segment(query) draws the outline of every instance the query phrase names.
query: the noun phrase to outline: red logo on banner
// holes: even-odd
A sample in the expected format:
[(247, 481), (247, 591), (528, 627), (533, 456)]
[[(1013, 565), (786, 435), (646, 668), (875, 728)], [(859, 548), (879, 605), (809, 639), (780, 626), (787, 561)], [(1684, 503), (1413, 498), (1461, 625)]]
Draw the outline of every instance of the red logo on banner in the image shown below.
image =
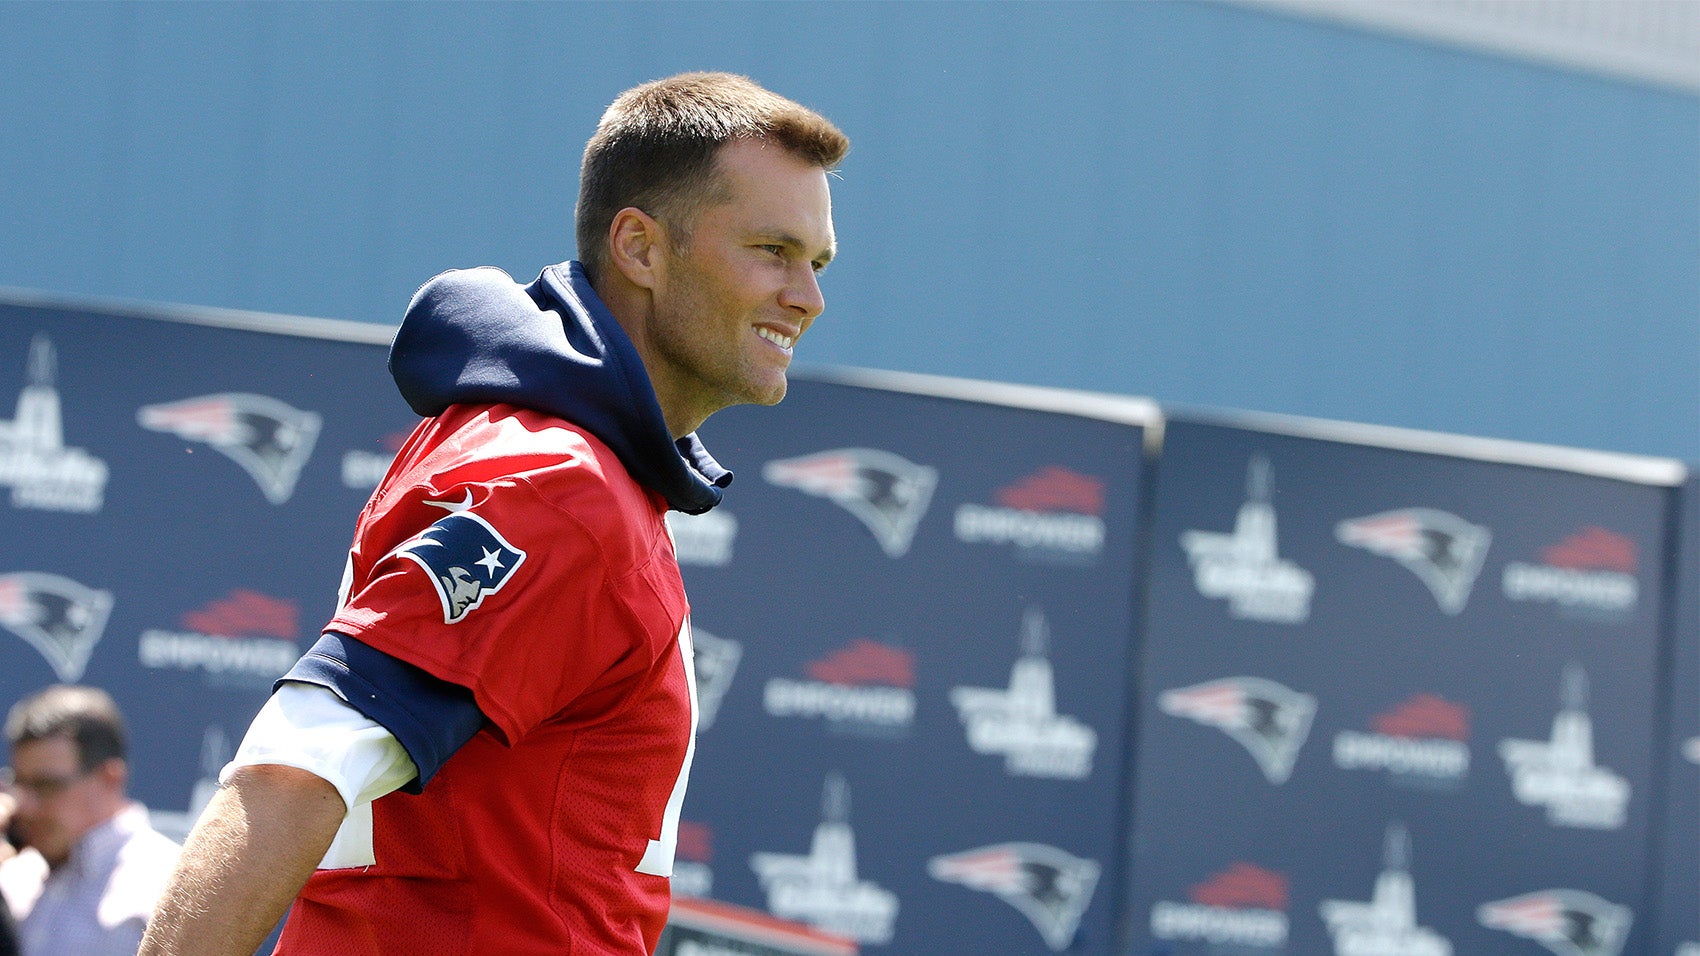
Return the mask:
[(1240, 861), (1202, 883), (1193, 885), (1188, 893), (1194, 902), (1205, 905), (1228, 908), (1245, 907), (1285, 910), (1288, 900), (1288, 878), (1283, 874)]
[(293, 640), (299, 633), (297, 608), (294, 602), (269, 596), (248, 589), (235, 589), (225, 598), (211, 602), (202, 609), (185, 613), (181, 618), (184, 626), (201, 633), (221, 636), (264, 635)]
[(822, 659), (810, 663), (807, 667), (808, 674), (816, 680), (831, 684), (848, 685), (880, 684), (899, 687), (913, 687), (915, 683), (913, 653), (861, 638), (854, 641), (848, 646)]
[(1006, 507), (1027, 511), (1064, 511), (1100, 516), (1105, 513), (1105, 482), (1101, 479), (1077, 473), (1058, 466), (1047, 466), (1034, 474), (998, 491), (996, 495), (998, 503)]
[(1579, 570), (1590, 569), (1611, 570), (1633, 575), (1637, 569), (1637, 548), (1633, 540), (1596, 526), (1589, 526), (1569, 538), (1542, 551), (1542, 559), (1549, 566)]
[(1419, 693), (1393, 708), (1375, 717), (1372, 723), (1375, 732), (1389, 736), (1405, 738), (1443, 738), (1460, 741), (1468, 740), (1469, 731), (1469, 708), (1432, 694)]
[(678, 825), (676, 851), (679, 858), (704, 863), (710, 862), (712, 858), (712, 829), (705, 823), (681, 820)]

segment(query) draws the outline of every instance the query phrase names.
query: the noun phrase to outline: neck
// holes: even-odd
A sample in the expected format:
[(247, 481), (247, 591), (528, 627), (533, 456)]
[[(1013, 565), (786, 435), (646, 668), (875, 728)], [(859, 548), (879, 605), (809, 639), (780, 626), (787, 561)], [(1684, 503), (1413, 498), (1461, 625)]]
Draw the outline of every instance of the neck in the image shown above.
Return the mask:
[(697, 430), (710, 414), (693, 408), (683, 400), (678, 389), (660, 373), (660, 365), (654, 358), (647, 334), (649, 316), (653, 313), (653, 301), (648, 291), (629, 282), (616, 269), (603, 269), (604, 276), (592, 281), (592, 288), (626, 333), (643, 364), (670, 435), (676, 441)]

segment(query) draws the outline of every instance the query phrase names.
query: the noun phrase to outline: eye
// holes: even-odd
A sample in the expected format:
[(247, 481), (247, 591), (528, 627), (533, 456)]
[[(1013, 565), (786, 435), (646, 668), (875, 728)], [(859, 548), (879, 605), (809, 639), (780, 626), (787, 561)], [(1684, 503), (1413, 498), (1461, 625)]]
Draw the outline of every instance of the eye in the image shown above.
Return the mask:
[(785, 249), (782, 245), (776, 244), (762, 244), (756, 247), (777, 257), (783, 258), (785, 254)]

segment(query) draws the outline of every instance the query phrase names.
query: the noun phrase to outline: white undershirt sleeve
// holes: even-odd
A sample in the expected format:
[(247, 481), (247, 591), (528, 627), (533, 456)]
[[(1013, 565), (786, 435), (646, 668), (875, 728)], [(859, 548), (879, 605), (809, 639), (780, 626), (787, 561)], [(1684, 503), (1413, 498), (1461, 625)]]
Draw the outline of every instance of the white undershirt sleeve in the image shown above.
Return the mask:
[(221, 770), (220, 781), (225, 783), (237, 767), (256, 765), (284, 765), (306, 770), (331, 783), (350, 811), (320, 868), (369, 865), (374, 862), (371, 844), (371, 802), (395, 790), (418, 776), (416, 767), (398, 740), (387, 729), (361, 714), (328, 687), (293, 681), (282, 684), (256, 715), (234, 758)]

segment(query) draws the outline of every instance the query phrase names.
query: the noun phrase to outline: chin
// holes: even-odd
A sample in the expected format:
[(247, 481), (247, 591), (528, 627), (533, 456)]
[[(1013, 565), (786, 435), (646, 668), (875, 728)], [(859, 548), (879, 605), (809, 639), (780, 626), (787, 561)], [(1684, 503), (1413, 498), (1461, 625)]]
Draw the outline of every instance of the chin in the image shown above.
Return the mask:
[(769, 380), (760, 384), (752, 383), (750, 388), (746, 390), (742, 400), (743, 404), (751, 404), (763, 406), (771, 406), (780, 403), (787, 393), (788, 389), (788, 382), (784, 375), (780, 375), (776, 380)]

